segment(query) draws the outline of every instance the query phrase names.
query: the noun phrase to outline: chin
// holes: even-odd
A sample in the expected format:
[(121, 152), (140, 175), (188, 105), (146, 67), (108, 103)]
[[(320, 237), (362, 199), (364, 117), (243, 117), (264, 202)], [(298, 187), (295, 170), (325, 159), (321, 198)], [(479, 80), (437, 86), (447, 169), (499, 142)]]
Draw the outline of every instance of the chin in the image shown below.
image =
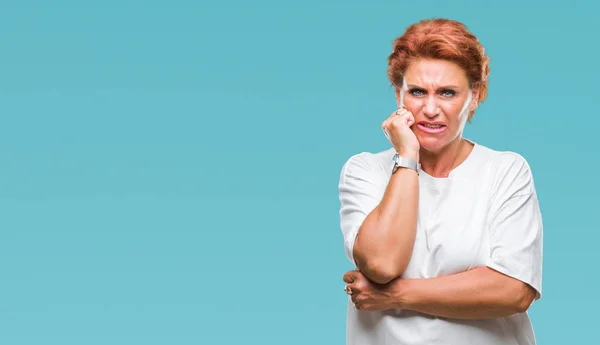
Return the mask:
[(447, 146), (448, 144), (447, 140), (443, 138), (434, 138), (429, 137), (425, 138), (418, 138), (419, 140), (420, 147), (421, 149), (431, 153), (437, 153), (443, 150), (443, 148)]

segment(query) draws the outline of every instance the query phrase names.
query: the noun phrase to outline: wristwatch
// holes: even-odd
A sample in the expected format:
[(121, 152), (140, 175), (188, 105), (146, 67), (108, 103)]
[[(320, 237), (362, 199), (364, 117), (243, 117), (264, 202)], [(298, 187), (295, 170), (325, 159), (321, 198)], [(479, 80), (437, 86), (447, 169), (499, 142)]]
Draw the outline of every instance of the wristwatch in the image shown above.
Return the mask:
[(414, 170), (419, 174), (419, 171), (421, 167), (420, 163), (415, 160), (403, 157), (396, 153), (393, 157), (394, 166), (392, 172), (392, 174), (396, 172), (400, 167), (408, 168)]

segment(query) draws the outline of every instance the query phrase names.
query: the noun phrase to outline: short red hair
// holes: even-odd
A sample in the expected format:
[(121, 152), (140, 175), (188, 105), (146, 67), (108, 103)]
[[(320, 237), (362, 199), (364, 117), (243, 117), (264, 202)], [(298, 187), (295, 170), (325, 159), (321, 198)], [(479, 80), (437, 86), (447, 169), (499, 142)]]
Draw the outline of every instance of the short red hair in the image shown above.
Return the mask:
[[(486, 54), (484, 48), (475, 35), (470, 32), (465, 25), (457, 21), (446, 19), (439, 18), (435, 19), (423, 20), (409, 26), (402, 35), (395, 39), (393, 45), (393, 51), (388, 58), (388, 77), (393, 85), (397, 88), (401, 88), (403, 84), (403, 75), (411, 62), (420, 58), (439, 59), (453, 62), (460, 66), (465, 72), (471, 89), (479, 91), (478, 103), (483, 102), (487, 96), (489, 68), (489, 58)], [(474, 111), (469, 114), (469, 119), (474, 115)]]

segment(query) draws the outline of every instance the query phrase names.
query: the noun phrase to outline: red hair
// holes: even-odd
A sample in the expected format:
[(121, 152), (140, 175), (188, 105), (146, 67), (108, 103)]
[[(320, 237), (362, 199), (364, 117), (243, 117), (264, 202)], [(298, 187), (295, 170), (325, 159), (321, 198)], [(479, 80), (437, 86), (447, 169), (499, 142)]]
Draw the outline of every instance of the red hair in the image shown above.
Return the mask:
[[(489, 58), (486, 54), (484, 48), (475, 35), (470, 32), (465, 25), (457, 21), (439, 18), (435, 19), (423, 20), (409, 26), (402, 35), (394, 40), (393, 51), (388, 58), (388, 78), (396, 88), (401, 88), (403, 84), (403, 76), (410, 63), (417, 59), (424, 58), (445, 60), (455, 63), (465, 71), (471, 89), (479, 91), (478, 103), (483, 102), (487, 96), (489, 68)], [(474, 115), (474, 110), (469, 115), (469, 119)]]

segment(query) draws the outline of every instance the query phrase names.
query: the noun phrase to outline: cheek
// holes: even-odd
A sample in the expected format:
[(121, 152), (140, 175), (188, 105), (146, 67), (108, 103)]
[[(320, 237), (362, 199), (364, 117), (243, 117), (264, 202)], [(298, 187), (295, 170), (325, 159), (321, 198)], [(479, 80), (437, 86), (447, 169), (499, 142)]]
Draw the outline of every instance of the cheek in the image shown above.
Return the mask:
[[(450, 121), (458, 120), (459, 114), (462, 108), (462, 104), (458, 104), (458, 102), (453, 102), (445, 100), (437, 100), (437, 105), (438, 107), (444, 115), (445, 118)], [(414, 115), (420, 114), (425, 104), (423, 99), (419, 99), (408, 97), (404, 97), (403, 101), (404, 103), (404, 107), (408, 110)]]
[(461, 109), (462, 109), (462, 105), (454, 103), (448, 102), (444, 102), (446, 103), (440, 103), (439, 107), (445, 116), (446, 120), (452, 125), (457, 124), (461, 122), (459, 118)]
[(404, 98), (404, 107), (414, 115), (416, 115), (420, 113), (422, 109), (423, 105), (421, 101), (417, 99), (413, 99), (409, 97), (405, 97), (407, 98)]

